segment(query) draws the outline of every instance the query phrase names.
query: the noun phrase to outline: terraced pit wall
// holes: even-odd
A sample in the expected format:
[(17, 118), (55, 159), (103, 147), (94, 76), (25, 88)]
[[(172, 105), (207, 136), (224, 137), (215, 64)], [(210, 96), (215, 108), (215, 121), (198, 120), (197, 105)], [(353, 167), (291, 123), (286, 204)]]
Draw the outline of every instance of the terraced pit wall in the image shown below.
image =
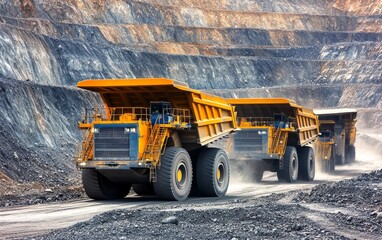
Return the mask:
[[(165, 77), (188, 83), (191, 88), (202, 89), (227, 97), (288, 97), (302, 105), (313, 108), (326, 107), (352, 107), (360, 110), (358, 127), (380, 129), (382, 117), (381, 95), (382, 71), (382, 1), (286, 0), (272, 2), (263, 0), (247, 1), (230, 0), (220, 1), (175, 0), (91, 1), (79, 0), (67, 1), (18, 0), (0, 2), (0, 75), (2, 92), (0, 99), (1, 141), (3, 145), (0, 149), (1, 172), (16, 181), (32, 181), (43, 172), (58, 171), (61, 167), (64, 173), (75, 172), (71, 157), (75, 144), (80, 140), (80, 134), (76, 127), (82, 108), (100, 100), (95, 96), (73, 88), (79, 80), (92, 78)], [(48, 184), (52, 177), (41, 177)]]

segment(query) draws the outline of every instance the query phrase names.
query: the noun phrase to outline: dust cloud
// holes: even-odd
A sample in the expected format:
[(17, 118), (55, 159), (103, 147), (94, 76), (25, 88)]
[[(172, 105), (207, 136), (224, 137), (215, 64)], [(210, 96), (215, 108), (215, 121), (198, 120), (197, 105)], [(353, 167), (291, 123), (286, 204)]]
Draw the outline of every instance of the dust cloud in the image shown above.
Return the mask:
[[(382, 130), (370, 129), (372, 130), (358, 130), (357, 139), (355, 144), (356, 148), (356, 160), (353, 164), (337, 165), (336, 164), (334, 172), (327, 173), (322, 170), (320, 165), (316, 159), (316, 166), (315, 181), (319, 182), (336, 181), (343, 179), (360, 175), (360, 174), (376, 170), (382, 169)], [(230, 185), (230, 191), (234, 190), (237, 188), (245, 188), (249, 186), (260, 185), (265, 181), (273, 181), (277, 182), (277, 178), (275, 173), (268, 172), (264, 172), (263, 180), (262, 183), (255, 183), (254, 176), (255, 166), (254, 161), (244, 160), (231, 160), (230, 163), (231, 170)], [(232, 157), (235, 154), (231, 154)]]
[(321, 181), (325, 181), (338, 180), (339, 177), (345, 178), (352, 177), (368, 172), (376, 170), (382, 169), (382, 130), (371, 129), (369, 130), (358, 130), (357, 137), (355, 145), (356, 149), (356, 160), (353, 164), (337, 165), (335, 167), (335, 171), (330, 173), (325, 173), (320, 168), (319, 164), (317, 164), (315, 180)]
[(366, 171), (369, 170), (376, 170), (382, 168), (382, 130), (372, 129), (374, 130), (365, 130), (359, 131), (359, 134), (357, 134), (357, 139), (355, 144), (356, 148), (356, 163), (361, 169)]
[(255, 165), (253, 159), (252, 161), (248, 160), (231, 160), (230, 163), (231, 173), (230, 178), (230, 182), (235, 183), (254, 183), (254, 177), (253, 179)]

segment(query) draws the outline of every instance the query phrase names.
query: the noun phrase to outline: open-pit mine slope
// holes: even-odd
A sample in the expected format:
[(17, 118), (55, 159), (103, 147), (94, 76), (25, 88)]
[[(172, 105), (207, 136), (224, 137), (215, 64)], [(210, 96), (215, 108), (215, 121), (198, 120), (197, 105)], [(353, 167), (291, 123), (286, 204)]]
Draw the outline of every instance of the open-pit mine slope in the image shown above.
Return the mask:
[[(382, 0), (355, 1), (349, 0), (292, 0), (272, 1), (258, 0), (192, 1), (180, 0), (98, 0), (94, 1), (78, 0), (67, 1), (19, 0), (21, 1), (0, 1), (0, 197), (12, 203), (32, 204), (40, 201), (26, 201), (32, 195), (54, 194), (49, 199), (68, 199), (66, 189), (70, 189), (71, 197), (74, 191), (80, 192), (80, 172), (76, 170), (73, 155), (82, 135), (76, 126), (85, 107), (98, 106), (100, 102), (99, 96), (74, 88), (78, 81), (91, 78), (114, 78), (165, 77), (188, 83), (190, 87), (212, 92), (226, 97), (286, 97), (295, 100), (301, 105), (314, 108), (349, 107), (359, 109), (357, 128), (369, 128), (369, 133), (382, 128)], [(380, 141), (372, 136), (363, 135), (363, 141), (370, 141), (377, 147)]]

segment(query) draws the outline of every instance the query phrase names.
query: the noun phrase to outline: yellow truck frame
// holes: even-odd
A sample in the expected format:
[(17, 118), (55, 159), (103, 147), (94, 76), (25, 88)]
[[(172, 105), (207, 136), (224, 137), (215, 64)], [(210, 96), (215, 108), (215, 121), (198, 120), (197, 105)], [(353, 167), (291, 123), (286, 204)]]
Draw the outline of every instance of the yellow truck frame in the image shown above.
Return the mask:
[(76, 155), (77, 166), (82, 169), (82, 175), (83, 185), (88, 196), (94, 199), (113, 199), (125, 197), (132, 186), (137, 194), (147, 194), (154, 193), (160, 198), (168, 200), (183, 200), (187, 198), (193, 186), (202, 196), (222, 196), (226, 193), (229, 182), (229, 163), (227, 155), (222, 149), (208, 147), (209, 144), (226, 136), (236, 129), (235, 113), (234, 108), (222, 98), (189, 88), (187, 84), (164, 78), (147, 78), (145, 79), (119, 79), (85, 80), (78, 83), (77, 87), (99, 93), (104, 103), (104, 107), (87, 110), (83, 118), (79, 123), (79, 128), (85, 130), (84, 136)]
[(231, 144), (232, 152), (229, 157), (238, 166), (246, 166), (249, 164), (253, 170), (251, 179), (259, 183), (262, 179), (264, 171), (268, 171), (277, 172), (279, 181), (295, 182), (298, 178), (309, 181), (314, 180), (315, 170), (315, 162), (314, 151), (310, 146), (316, 139), (319, 133), (317, 116), (314, 115), (312, 110), (307, 108), (302, 107), (287, 99), (281, 98), (248, 98), (244, 99), (227, 99), (227, 102), (235, 106), (237, 113), (237, 120), (240, 131), (231, 136), (233, 143)]
[[(343, 108), (341, 109), (315, 109), (314, 113), (318, 116), (319, 120), (321, 135), (316, 144), (317, 151), (320, 153), (320, 158), (322, 165), (324, 171), (331, 171), (335, 170), (335, 165), (341, 165), (347, 163), (351, 163), (355, 161), (355, 155), (356, 127), (355, 128), (356, 123), (357, 111), (356, 109)], [(331, 140), (326, 139), (328, 134), (331, 136)]]
[(321, 170), (326, 171), (324, 172), (334, 171), (335, 167), (335, 145), (334, 130), (335, 122), (332, 120), (319, 120), (320, 128), (320, 134), (318, 140), (315, 144), (316, 159), (320, 162)]

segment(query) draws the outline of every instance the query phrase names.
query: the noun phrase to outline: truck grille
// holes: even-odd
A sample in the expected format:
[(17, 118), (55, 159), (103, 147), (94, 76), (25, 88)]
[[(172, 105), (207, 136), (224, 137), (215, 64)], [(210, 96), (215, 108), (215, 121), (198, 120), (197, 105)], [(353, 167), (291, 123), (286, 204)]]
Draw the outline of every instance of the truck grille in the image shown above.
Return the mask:
[(98, 128), (97, 133), (94, 133), (94, 158), (102, 160), (125, 159), (129, 159), (130, 155), (130, 134), (125, 132), (125, 127), (112, 127), (104, 128), (100, 127), (102, 128)]
[(263, 129), (259, 130), (250, 130), (242, 129), (242, 130), (234, 134), (234, 150), (235, 150), (237, 154), (244, 153), (261, 153), (266, 152), (267, 147), (268, 143), (267, 144), (268, 138), (268, 131)]

